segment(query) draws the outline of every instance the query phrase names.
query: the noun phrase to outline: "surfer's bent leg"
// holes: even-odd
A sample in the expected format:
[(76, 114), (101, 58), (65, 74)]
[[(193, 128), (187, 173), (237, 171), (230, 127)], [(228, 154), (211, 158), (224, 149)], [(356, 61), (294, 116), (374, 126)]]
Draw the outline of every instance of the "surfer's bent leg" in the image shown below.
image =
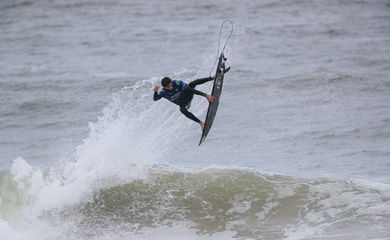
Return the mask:
[(180, 112), (182, 113), (188, 118), (198, 123), (202, 122), (190, 112), (188, 110), (185, 106), (180, 106)]
[(212, 77), (209, 77), (205, 78), (197, 79), (189, 83), (188, 86), (192, 88), (195, 88), (195, 86), (203, 84), (209, 81), (213, 80), (213, 78)]

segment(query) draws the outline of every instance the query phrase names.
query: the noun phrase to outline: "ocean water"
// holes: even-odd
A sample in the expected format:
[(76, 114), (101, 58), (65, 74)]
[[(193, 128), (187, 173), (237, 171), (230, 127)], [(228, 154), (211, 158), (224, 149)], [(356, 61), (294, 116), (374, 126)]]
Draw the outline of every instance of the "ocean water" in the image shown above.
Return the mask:
[[(2, 0), (0, 4), (0, 159), (0, 236), (6, 240), (119, 239), (390, 239), (390, 2), (385, 0), (325, 1), (294, 0), (212, 1), (67, 0)], [(225, 77), (224, 87), (217, 116), (206, 141), (199, 147), (200, 127), (181, 115), (176, 106), (164, 100), (152, 101), (152, 84), (167, 76), (187, 82), (208, 75), (215, 60), (221, 23), (227, 19), (234, 21), (234, 29), (225, 51), (231, 70)], [(206, 114), (207, 100), (195, 96), (190, 110), (202, 119)], [(230, 29), (228, 25), (223, 29), (222, 42), (226, 39)], [(204, 84), (199, 89), (210, 93), (212, 84)]]

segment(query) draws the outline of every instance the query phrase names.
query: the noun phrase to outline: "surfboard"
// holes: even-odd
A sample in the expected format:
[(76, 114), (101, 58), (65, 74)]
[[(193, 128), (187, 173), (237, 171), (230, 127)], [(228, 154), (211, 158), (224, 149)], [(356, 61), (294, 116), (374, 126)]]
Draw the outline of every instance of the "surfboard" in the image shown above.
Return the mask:
[(203, 130), (202, 131), (202, 135), (199, 144), (199, 147), (205, 139), (206, 139), (214, 121), (218, 108), (221, 94), (223, 86), (224, 75), (226, 58), (224, 57), (223, 53), (221, 53), (219, 59), (216, 72), (216, 78), (214, 82), (211, 95), (215, 98), (213, 102), (209, 103), (208, 109)]

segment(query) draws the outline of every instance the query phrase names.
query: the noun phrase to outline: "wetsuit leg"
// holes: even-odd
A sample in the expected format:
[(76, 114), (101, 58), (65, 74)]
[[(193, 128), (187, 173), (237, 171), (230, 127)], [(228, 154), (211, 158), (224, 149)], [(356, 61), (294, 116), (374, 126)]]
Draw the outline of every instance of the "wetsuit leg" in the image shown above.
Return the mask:
[(213, 80), (213, 78), (209, 77), (205, 78), (197, 79), (193, 81), (188, 84), (189, 87), (194, 88), (198, 85), (200, 85)]
[(180, 106), (180, 112), (182, 113), (188, 118), (198, 123), (202, 122), (190, 112), (188, 110), (185, 106)]
[(182, 106), (186, 107), (188, 109), (190, 105), (194, 95), (194, 93), (192, 93), (190, 89), (192, 88), (189, 88), (185, 89), (182, 93), (183, 102), (182, 100)]

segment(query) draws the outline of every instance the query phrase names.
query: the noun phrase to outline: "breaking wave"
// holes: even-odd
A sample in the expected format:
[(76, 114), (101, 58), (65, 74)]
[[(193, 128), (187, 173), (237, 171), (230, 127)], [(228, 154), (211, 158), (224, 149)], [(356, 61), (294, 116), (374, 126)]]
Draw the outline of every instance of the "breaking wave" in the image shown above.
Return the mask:
[[(86, 239), (98, 239), (109, 234), (112, 238), (127, 233), (145, 237), (150, 230), (164, 227), (173, 228), (182, 222), (198, 236), (211, 236), (223, 232), (230, 232), (232, 237), (254, 239), (307, 239), (319, 237), (352, 239), (361, 237), (365, 239), (382, 238), (389, 236), (390, 214), (390, 188), (386, 185), (373, 185), (342, 180), (318, 179), (302, 179), (278, 175), (271, 175), (243, 169), (207, 169), (197, 172), (186, 172), (166, 166), (150, 166), (146, 178), (134, 180), (94, 191), (88, 199), (77, 204), (47, 209), (41, 211), (35, 222), (57, 230), (43, 239)], [(4, 172), (1, 176), (2, 188), (1, 196), (2, 202), (1, 215), (11, 217), (11, 212), (20, 211), (24, 192), (20, 192), (16, 182)]]

